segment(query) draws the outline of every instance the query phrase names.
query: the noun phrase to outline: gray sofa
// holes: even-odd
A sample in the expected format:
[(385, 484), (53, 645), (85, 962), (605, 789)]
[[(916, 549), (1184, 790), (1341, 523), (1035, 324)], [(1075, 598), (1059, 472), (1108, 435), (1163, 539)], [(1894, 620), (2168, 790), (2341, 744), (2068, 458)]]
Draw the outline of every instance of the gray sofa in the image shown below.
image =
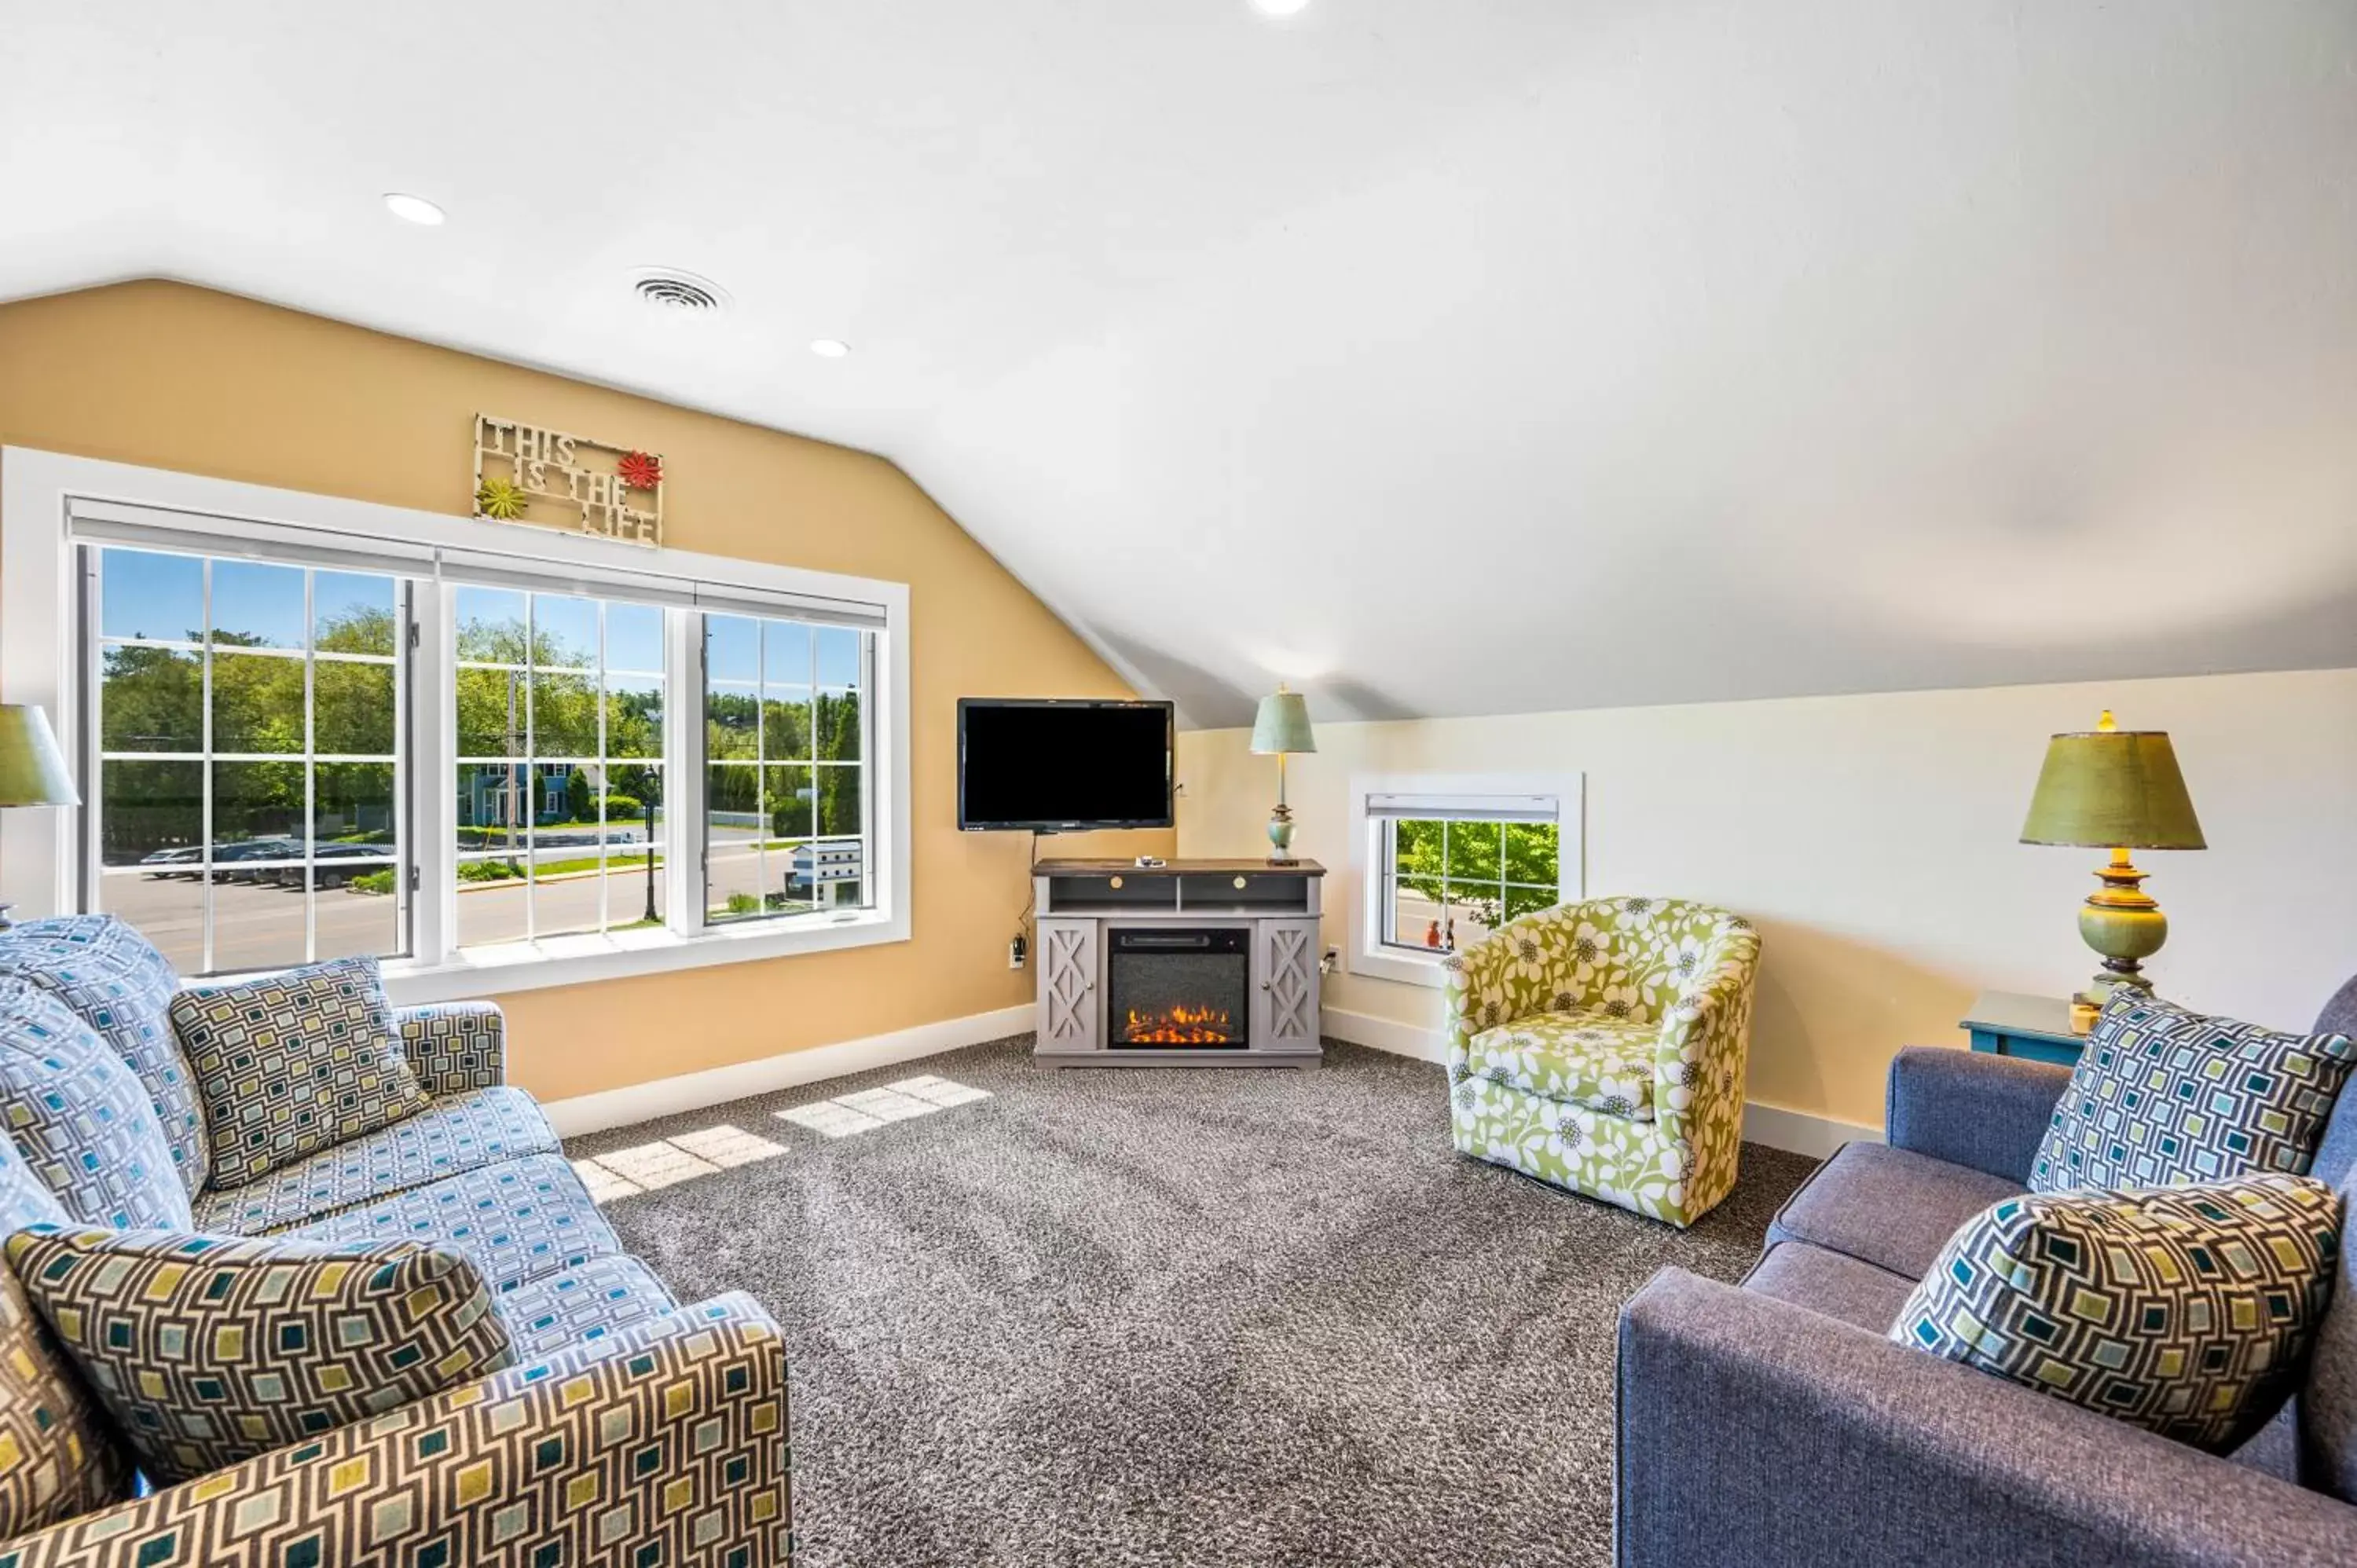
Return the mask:
[[(2212, 1456), (2111, 1418), (1885, 1339), (1884, 1333), (1950, 1233), (1979, 1208), (2020, 1191), (2069, 1071), (2059, 1067), (1947, 1049), (1909, 1048), (1891, 1063), (1886, 1144), (1850, 1144), (1817, 1170), (1770, 1224), (1766, 1251), (1739, 1287), (1664, 1270), (1622, 1308), (1619, 1334), (1615, 1552), (1622, 1568), (1802, 1568), (1835, 1563), (1943, 1565), (2357, 1564), (2357, 1249), (2343, 1246), (2339, 1280), (2303, 1389), (2275, 1423), (2230, 1459)], [(2357, 1204), (2357, 1092), (2341, 1097), (2312, 1169)], [(2357, 1033), (2357, 980), (2326, 1007), (2318, 1028)]]

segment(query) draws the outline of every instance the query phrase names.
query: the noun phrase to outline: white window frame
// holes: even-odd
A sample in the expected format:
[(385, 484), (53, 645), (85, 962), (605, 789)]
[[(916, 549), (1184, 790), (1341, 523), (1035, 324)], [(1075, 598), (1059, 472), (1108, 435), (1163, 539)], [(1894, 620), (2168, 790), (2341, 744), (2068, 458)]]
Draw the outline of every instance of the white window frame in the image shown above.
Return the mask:
[(1584, 773), (1534, 774), (1432, 774), (1354, 776), (1351, 782), (1351, 935), (1347, 965), (1353, 975), (1437, 988), (1444, 983), (1443, 951), (1426, 953), (1383, 941), (1383, 817), (1369, 812), (1370, 797), (1386, 796), (1412, 798), (1420, 816), (1459, 820), (1509, 805), (1526, 806), (1537, 800), (1552, 800), (1559, 838), (1557, 902), (1576, 901), (1585, 896)]
[[(405, 1004), (907, 940), (910, 934), (909, 630), (907, 585), (668, 549), (651, 550), (603, 539), (10, 446), (0, 449), (0, 702), (37, 703), (46, 711), (68, 757), (83, 757), (76, 555), (69, 521), (77, 500), (141, 509), (143, 521), (191, 532), (191, 548), (232, 554), (295, 529), (317, 531), (323, 548), (376, 549), (429, 560), (436, 551), (498, 558), (547, 592), (630, 596), (632, 578), (716, 585), (790, 618), (791, 599), (878, 607), (867, 780), (875, 858), (873, 907), (707, 927), (689, 861), (701, 862), (704, 806), (701, 615), (689, 608), (666, 613), (664, 927), (455, 950), (457, 883), (450, 871), (455, 834), (456, 675), (450, 618), (456, 585), (423, 580), (414, 597), (415, 730), (409, 767), (414, 856), (422, 873), (412, 928), (414, 957), (385, 963), (387, 992)], [(74, 911), (81, 898), (81, 807), (0, 811), (0, 877), (20, 919)], [(715, 613), (745, 613), (716, 601)]]

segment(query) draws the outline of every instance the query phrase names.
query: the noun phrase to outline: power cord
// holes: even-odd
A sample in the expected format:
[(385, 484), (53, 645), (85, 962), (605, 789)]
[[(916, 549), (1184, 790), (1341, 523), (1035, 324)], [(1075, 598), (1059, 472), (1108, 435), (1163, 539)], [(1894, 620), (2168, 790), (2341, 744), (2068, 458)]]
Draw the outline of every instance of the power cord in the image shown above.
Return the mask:
[(1009, 946), (1009, 968), (1023, 969), (1027, 962), (1033, 932), (1037, 889), (1032, 869), (1036, 864), (1039, 832), (1034, 829), (1029, 835), (1028, 850), (1022, 870), (1027, 897), (1018, 917), (1017, 931)]
[(1033, 933), (1033, 918), (1036, 912), (1036, 883), (1031, 870), (1036, 864), (1039, 832), (1034, 829), (1028, 835), (1028, 845), (1023, 865), (1023, 877), (1027, 898), (1018, 918), (1018, 931), (1028, 938)]

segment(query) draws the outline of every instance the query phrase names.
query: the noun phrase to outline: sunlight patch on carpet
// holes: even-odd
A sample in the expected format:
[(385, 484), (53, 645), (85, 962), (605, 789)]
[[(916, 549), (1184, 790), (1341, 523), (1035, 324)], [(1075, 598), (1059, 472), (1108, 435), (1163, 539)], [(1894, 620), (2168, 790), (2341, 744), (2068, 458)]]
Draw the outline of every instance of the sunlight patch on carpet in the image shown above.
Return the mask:
[(866, 1133), (894, 1122), (909, 1120), (990, 1098), (989, 1092), (933, 1075), (920, 1075), (877, 1088), (846, 1094), (776, 1112), (780, 1119), (833, 1139)]
[(596, 1203), (658, 1189), (788, 1153), (784, 1145), (726, 1123), (675, 1134), (670, 1138), (570, 1162)]

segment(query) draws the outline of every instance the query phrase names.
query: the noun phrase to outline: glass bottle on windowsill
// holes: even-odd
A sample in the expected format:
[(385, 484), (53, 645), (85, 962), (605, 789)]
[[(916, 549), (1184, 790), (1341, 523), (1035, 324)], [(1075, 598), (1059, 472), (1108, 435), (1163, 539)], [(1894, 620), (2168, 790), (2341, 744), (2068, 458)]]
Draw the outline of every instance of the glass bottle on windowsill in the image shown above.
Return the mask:
[(1442, 940), (1439, 921), (1436, 918), (1428, 923), (1427, 929), (1425, 938), (1425, 944), (1427, 948), (1437, 950), (1440, 948)]

